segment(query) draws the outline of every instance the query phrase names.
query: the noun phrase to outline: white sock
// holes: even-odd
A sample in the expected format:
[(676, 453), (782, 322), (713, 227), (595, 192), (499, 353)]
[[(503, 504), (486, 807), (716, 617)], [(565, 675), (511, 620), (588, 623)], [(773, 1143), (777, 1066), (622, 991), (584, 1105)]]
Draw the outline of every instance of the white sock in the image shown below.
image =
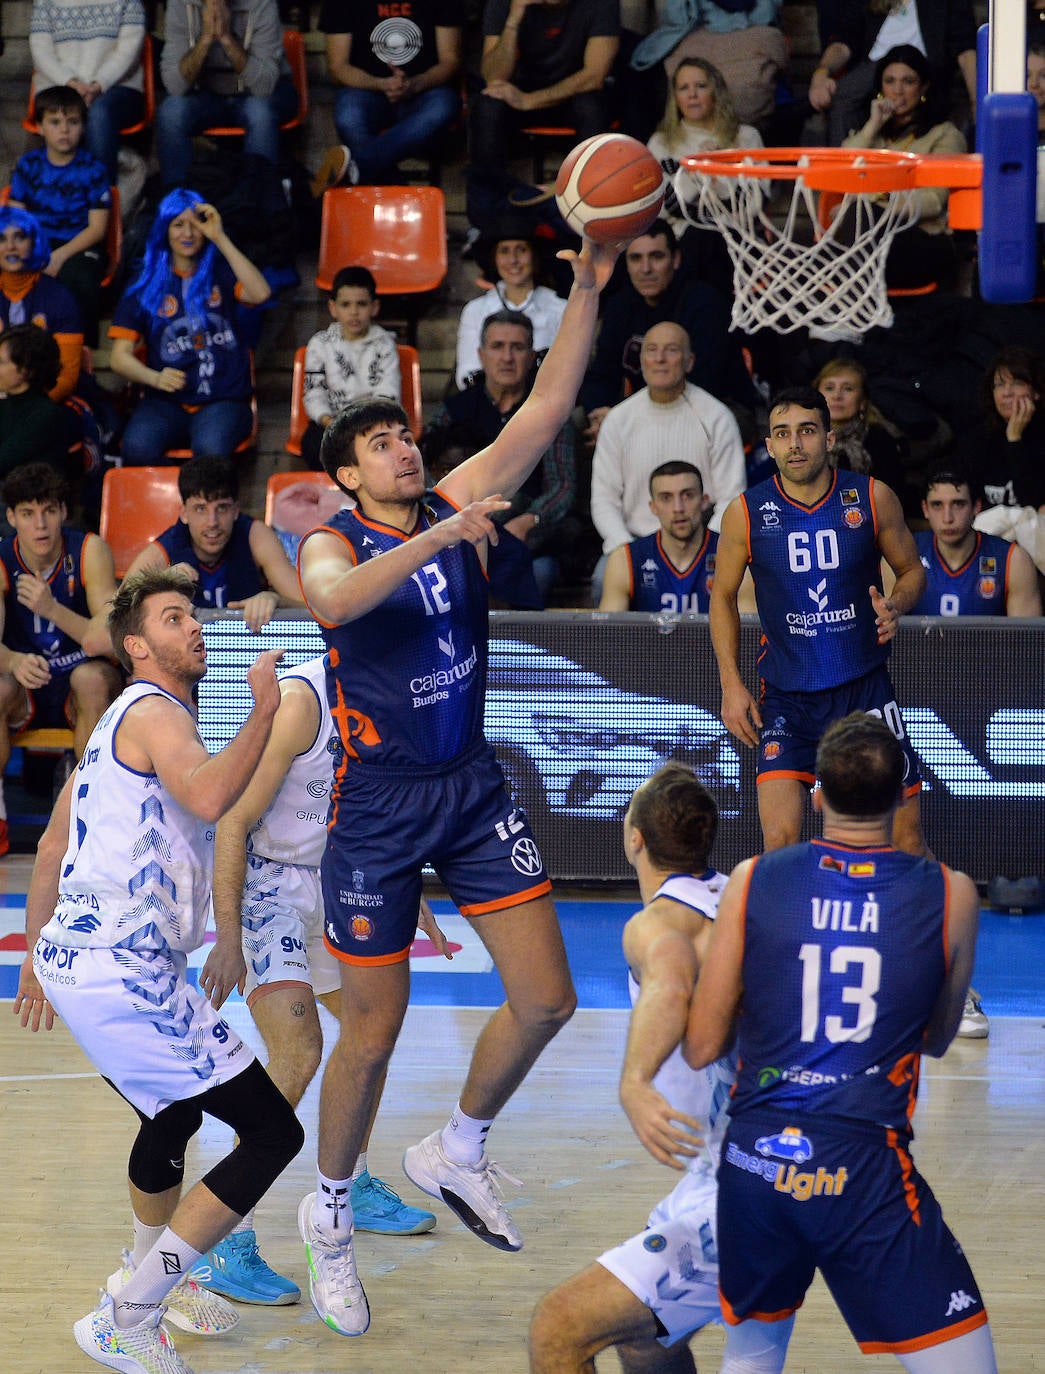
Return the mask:
[(351, 1204), (351, 1179), (330, 1179), (317, 1170), (317, 1187), (312, 1215), (315, 1226), (327, 1236), (342, 1244), (346, 1243), (351, 1239), (353, 1216)]
[(447, 1125), (443, 1130), (441, 1139), (444, 1151), (453, 1162), (464, 1164), (477, 1164), (484, 1153), (486, 1138), (494, 1119), (481, 1120), (470, 1117), (463, 1112), (458, 1101)]
[(367, 1152), (363, 1151), (358, 1155), (352, 1175), (352, 1181), (353, 1183), (362, 1176), (363, 1173), (367, 1172)]
[(201, 1257), (201, 1252), (195, 1250), (166, 1226), (157, 1242), (137, 1266), (130, 1280), (114, 1300), (114, 1316), (117, 1326), (124, 1327), (136, 1326), (161, 1304), (168, 1293), (191, 1269)]
[(155, 1226), (147, 1225), (134, 1216), (134, 1239), (132, 1256), (135, 1269), (137, 1269), (150, 1251), (151, 1251), (166, 1229), (164, 1225)]
[(254, 1210), (252, 1207), (233, 1228), (230, 1234), (237, 1234), (254, 1230)]

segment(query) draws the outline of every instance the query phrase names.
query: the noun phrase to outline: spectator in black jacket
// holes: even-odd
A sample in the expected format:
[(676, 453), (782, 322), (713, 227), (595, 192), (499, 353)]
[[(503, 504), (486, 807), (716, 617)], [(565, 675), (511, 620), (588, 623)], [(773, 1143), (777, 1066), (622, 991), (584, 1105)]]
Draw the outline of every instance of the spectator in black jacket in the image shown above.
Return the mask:
[(983, 488), (985, 505), (1030, 506), (1045, 514), (1045, 417), (1041, 402), (1045, 387), (1045, 359), (1031, 349), (1010, 345), (999, 352), (984, 376), (981, 397), (986, 418), (981, 427), (974, 429), (958, 447), (962, 464)]

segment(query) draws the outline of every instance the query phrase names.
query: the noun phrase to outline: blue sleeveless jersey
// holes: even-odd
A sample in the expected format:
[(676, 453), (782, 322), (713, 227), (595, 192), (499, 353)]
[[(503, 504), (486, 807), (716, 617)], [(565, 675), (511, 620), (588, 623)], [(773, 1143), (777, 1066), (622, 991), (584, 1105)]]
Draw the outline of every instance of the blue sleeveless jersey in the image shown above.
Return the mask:
[[(339, 626), (321, 626), (332, 664), (327, 686), (331, 708), (348, 762), (359, 761), (397, 769), (444, 766), (482, 740), (487, 671), (488, 600), (486, 576), (474, 546), (465, 542), (439, 552), (396, 589), (383, 603), (359, 618)], [(354, 564), (380, 555), (455, 512), (457, 507), (436, 492), (427, 494), (412, 534), (367, 519), (358, 509), (342, 510), (324, 528), (346, 541)]]
[(926, 590), (909, 614), (950, 616), (969, 615), (1006, 615), (1009, 562), (1015, 545), (997, 536), (977, 533), (974, 549), (964, 564), (953, 572), (941, 558), (932, 531), (923, 531), (915, 536), (920, 558), (927, 575)]
[(745, 1001), (738, 1034), (740, 1065), (732, 1115), (767, 1107), (793, 1113), (813, 1113), (908, 1134), (916, 1097), (922, 1036), (945, 978), (948, 873), (940, 864), (892, 849), (851, 849), (821, 840), (764, 854), (753, 865), (744, 899), (743, 985), (759, 992)]
[(714, 574), (718, 536), (708, 530), (700, 549), (686, 569), (678, 571), (662, 549), (661, 532), (653, 534), (639, 538), (626, 545), (630, 578), (629, 598), (633, 610), (646, 612), (707, 613)]
[(210, 566), (201, 563), (193, 548), (187, 525), (180, 520), (159, 535), (156, 541), (166, 552), (170, 564), (185, 563), (196, 569), (199, 575), (195, 598), (196, 604), (216, 608), (226, 607), (229, 602), (247, 599), (264, 589), (265, 583), (251, 553), (249, 535), (254, 519), (242, 512), (237, 518), (228, 544), (219, 563)]
[(783, 691), (816, 692), (860, 678), (885, 663), (889, 646), (879, 644), (868, 588), (881, 585), (873, 478), (840, 469), (833, 473), (829, 491), (811, 508), (787, 497), (777, 475), (740, 495), (748, 527), (749, 558), (763, 634), (758, 670), (766, 682)]
[[(31, 571), (21, 558), (16, 537), (9, 537), (0, 542), (0, 553), (5, 575), (5, 614), (4, 643), (15, 652), (37, 654), (46, 658), (53, 675), (65, 675), (87, 658), (81, 646), (52, 622), (43, 619), (18, 601), (15, 589), (18, 577)], [(75, 529), (63, 527), (61, 551), (52, 569), (40, 578), (48, 582), (55, 601), (82, 616), (90, 617), (83, 575), (83, 558), (88, 541), (96, 536)]]

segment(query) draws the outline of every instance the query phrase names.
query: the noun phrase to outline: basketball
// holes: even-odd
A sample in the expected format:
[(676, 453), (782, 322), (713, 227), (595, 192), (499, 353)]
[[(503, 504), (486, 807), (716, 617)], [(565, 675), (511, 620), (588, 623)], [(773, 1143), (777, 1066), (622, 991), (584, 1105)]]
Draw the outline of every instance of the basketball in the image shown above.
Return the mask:
[(624, 134), (606, 133), (587, 139), (570, 152), (560, 167), (555, 186), (557, 206), (566, 223), (577, 233), (596, 243), (628, 242), (645, 232), (660, 213), (664, 199), (664, 174), (657, 160), (640, 141)]

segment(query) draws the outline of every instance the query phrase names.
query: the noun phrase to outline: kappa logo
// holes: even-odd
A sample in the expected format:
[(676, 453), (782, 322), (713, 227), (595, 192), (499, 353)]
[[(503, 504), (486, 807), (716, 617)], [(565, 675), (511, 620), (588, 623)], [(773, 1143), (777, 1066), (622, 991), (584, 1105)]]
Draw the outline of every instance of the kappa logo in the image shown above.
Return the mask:
[(949, 1304), (944, 1317), (948, 1317), (965, 1311), (969, 1308), (978, 1305), (976, 1299), (969, 1295), (963, 1290), (959, 1290), (951, 1292)]
[(826, 609), (828, 601), (826, 594), (826, 588), (827, 584), (826, 579), (822, 579), (815, 586), (807, 589), (807, 595), (814, 603), (820, 612)]
[(533, 839), (527, 837), (519, 840), (513, 845), (511, 856), (512, 866), (521, 874), (529, 877), (536, 876), (543, 870), (543, 863), (537, 846)]

